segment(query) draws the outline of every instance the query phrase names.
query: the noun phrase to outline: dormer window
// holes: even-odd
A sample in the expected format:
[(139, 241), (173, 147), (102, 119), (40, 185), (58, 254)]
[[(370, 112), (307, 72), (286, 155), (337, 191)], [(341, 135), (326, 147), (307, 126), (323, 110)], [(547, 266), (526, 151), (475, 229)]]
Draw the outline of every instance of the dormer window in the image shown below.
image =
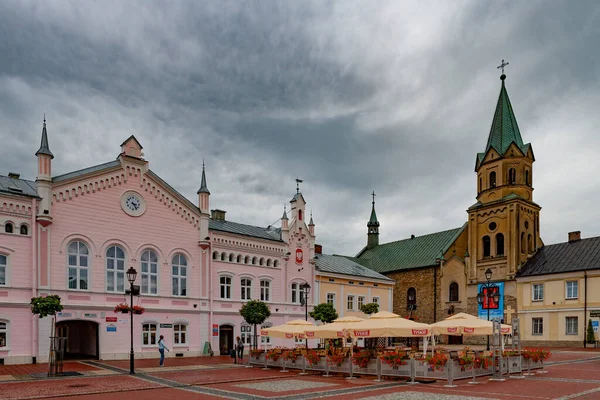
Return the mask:
[(496, 187), (496, 173), (495, 171), (491, 171), (489, 175), (489, 186), (492, 188)]

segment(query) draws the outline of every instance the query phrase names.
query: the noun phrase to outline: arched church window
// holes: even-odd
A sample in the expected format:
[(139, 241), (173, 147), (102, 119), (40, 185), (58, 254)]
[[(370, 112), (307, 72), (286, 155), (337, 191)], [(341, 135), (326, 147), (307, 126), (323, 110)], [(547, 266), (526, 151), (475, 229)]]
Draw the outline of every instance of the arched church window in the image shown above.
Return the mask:
[(533, 244), (532, 235), (530, 234), (529, 233), (527, 238), (528, 242), (528, 250), (530, 254), (533, 253)]
[(510, 168), (508, 172), (508, 184), (510, 184), (512, 185), (516, 183), (516, 171), (514, 168)]
[(5, 233), (13, 233), (13, 227), (12, 223), (6, 223), (5, 226)]
[(233, 262), (234, 260), (235, 255), (232, 253), (230, 253), (229, 256), (229, 262)]
[(525, 173), (525, 185), (529, 185), (529, 170), (526, 170)]
[(479, 181), (478, 192), (481, 192), (482, 190), (482, 179), (480, 176)]
[(489, 186), (492, 188), (496, 187), (496, 173), (495, 171), (491, 171), (489, 175)]
[(498, 233), (496, 236), (496, 255), (499, 256), (503, 256), (504, 254), (504, 237), (502, 233)]
[(526, 253), (526, 247), (525, 234), (523, 231), (521, 234), (521, 251), (522, 253)]
[(23, 235), (27, 235), (28, 233), (28, 229), (27, 225), (24, 224), (20, 226), (20, 234)]
[(486, 257), (490, 257), (491, 253), (491, 244), (490, 237), (486, 235), (482, 238), (483, 248), (483, 256)]
[(219, 256), (219, 253), (216, 251), (214, 251), (213, 254), (213, 260), (217, 260)]
[(457, 283), (456, 282), (452, 282), (449, 287), (449, 300), (447, 301), (454, 302), (458, 302), (459, 300), (459, 287)]
[(410, 309), (415, 306), (417, 301), (416, 298), (416, 289), (413, 287), (412, 287), (408, 289), (407, 294), (407, 309)]

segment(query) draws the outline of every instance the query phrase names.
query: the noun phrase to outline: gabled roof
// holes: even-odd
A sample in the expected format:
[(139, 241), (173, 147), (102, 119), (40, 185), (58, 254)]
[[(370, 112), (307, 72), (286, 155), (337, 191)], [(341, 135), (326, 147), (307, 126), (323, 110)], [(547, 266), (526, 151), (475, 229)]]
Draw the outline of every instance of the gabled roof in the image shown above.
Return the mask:
[(37, 187), (36, 182), (22, 179), (18, 178), (13, 178), (8, 176), (4, 176), (0, 175), (0, 194), (6, 193), (8, 194), (21, 196), (34, 197), (38, 198), (37, 191)]
[(306, 202), (301, 192), (297, 192), (294, 196), (290, 202), (291, 203), (295, 202), (301, 198), (304, 202), (305, 204)]
[(52, 178), (52, 182), (56, 183), (74, 178), (80, 177), (88, 174), (102, 171), (108, 169), (114, 168), (121, 165), (119, 160), (115, 160), (90, 167), (78, 170), (61, 175), (56, 176)]
[(382, 280), (392, 283), (395, 281), (370, 269), (365, 267), (348, 257), (337, 255), (315, 254), (316, 262), (316, 269), (321, 272), (326, 272), (351, 276), (361, 278), (368, 278)]
[(591, 270), (600, 269), (600, 237), (594, 237), (571, 242), (567, 242), (544, 246), (536, 252), (534, 256), (527, 261), (518, 273), (516, 277), (524, 277)]
[(241, 224), (229, 221), (217, 220), (210, 219), (209, 222), (209, 230), (220, 231), (240, 235), (263, 239), (280, 242), (283, 242), (281, 238), (281, 228), (267, 227), (266, 228), (249, 225)]
[(122, 146), (126, 144), (126, 143), (132, 139), (134, 140), (141, 150), (143, 147), (134, 135), (132, 135), (126, 139), (120, 146)]
[(437, 264), (436, 260), (440, 255), (445, 253), (458, 237), (467, 228), (467, 222), (463, 226), (453, 229), (388, 243), (377, 246), (371, 249), (364, 249), (354, 258), (349, 258), (379, 273), (386, 273), (401, 270), (432, 266)]

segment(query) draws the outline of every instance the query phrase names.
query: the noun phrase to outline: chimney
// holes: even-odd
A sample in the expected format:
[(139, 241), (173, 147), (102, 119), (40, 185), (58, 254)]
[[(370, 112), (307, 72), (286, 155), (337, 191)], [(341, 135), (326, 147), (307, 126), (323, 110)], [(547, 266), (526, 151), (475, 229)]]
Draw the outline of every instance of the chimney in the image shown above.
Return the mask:
[(315, 244), (314, 246), (315, 254), (322, 255), (322, 245), (318, 244)]
[(225, 217), (226, 211), (217, 209), (213, 210), (211, 210), (211, 218), (216, 221), (225, 221)]
[(10, 177), (8, 178), (14, 179), (18, 179), (20, 178), (20, 174), (12, 172), (9, 172), (8, 176)]
[(410, 238), (413, 239), (415, 238), (415, 235), (413, 234), (412, 233)]
[(573, 242), (581, 240), (581, 232), (579, 231), (568, 232), (568, 242)]

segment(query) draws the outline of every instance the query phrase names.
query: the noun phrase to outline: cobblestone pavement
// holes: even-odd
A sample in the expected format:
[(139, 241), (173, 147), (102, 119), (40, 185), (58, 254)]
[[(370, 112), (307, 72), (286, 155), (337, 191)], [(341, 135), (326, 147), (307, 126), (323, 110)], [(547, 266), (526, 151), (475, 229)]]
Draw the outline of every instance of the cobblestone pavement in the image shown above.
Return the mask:
[(560, 400), (575, 399), (579, 400), (600, 399), (600, 353), (573, 349), (554, 352), (551, 361), (546, 367), (547, 373), (535, 373), (522, 379), (507, 379), (501, 382), (478, 378), (479, 385), (469, 384), (467, 380), (454, 381), (456, 387), (447, 388), (442, 381), (429, 384), (408, 385), (403, 381), (387, 380), (377, 383), (372, 376), (349, 380), (341, 376), (325, 377), (318, 374), (300, 376), (295, 370), (285, 374), (274, 368), (267, 370), (236, 365), (227, 357), (169, 359), (168, 365), (162, 368), (156, 367), (156, 360), (140, 360), (136, 363), (137, 374), (133, 376), (128, 375), (128, 361), (70, 363), (65, 370), (80, 373), (80, 376), (45, 379), (34, 379), (34, 375), (45, 371), (46, 365), (0, 367), (0, 376), (11, 377), (0, 382), (0, 399), (24, 399), (121, 400), (125, 399), (146, 400), (175, 398), (179, 400), (196, 399), (212, 400), (225, 398), (243, 400), (278, 399), (294, 400), (343, 397), (344, 399), (381, 400), (405, 399), (410, 400), (479, 400), (483, 399), (512, 400)]

